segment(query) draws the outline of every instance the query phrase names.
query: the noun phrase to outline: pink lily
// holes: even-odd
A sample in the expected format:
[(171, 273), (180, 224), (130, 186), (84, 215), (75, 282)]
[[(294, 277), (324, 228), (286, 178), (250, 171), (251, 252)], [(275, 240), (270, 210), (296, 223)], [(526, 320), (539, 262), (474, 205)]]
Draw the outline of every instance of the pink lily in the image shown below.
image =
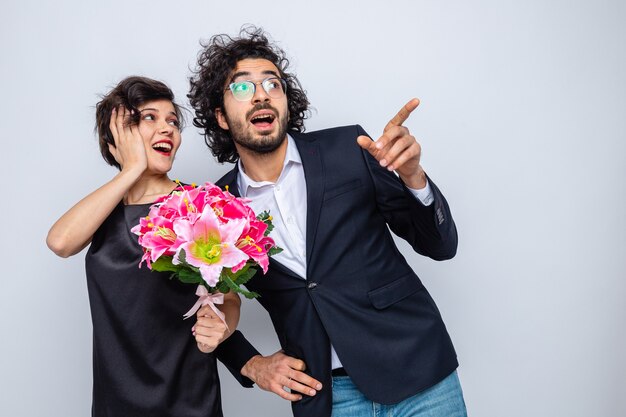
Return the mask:
[(234, 219), (225, 224), (221, 224), (212, 207), (206, 204), (200, 216), (193, 223), (188, 219), (179, 219), (174, 221), (174, 230), (178, 237), (177, 241), (181, 242), (173, 258), (173, 264), (180, 264), (180, 252), (184, 249), (186, 256), (186, 262), (193, 266), (198, 267), (203, 278), (210, 287), (214, 287), (218, 283), (221, 272), (224, 267), (230, 268), (248, 259), (248, 255), (239, 249), (235, 244), (246, 224), (245, 219)]
[(264, 222), (254, 219), (249, 223), (249, 227), (245, 230), (243, 232), (240, 239), (237, 243), (237, 247), (260, 265), (265, 274), (267, 271), (269, 263), (269, 258), (267, 254), (268, 249), (275, 245), (274, 241), (271, 238), (264, 236), (267, 226)]
[(140, 219), (140, 224), (131, 229), (131, 232), (139, 235), (138, 243), (144, 248), (145, 252), (139, 265), (145, 261), (150, 269), (151, 263), (163, 255), (174, 255), (176, 248), (177, 237), (173, 229), (173, 224), (171, 220), (161, 216), (155, 215), (155, 217), (146, 216), (145, 218)]

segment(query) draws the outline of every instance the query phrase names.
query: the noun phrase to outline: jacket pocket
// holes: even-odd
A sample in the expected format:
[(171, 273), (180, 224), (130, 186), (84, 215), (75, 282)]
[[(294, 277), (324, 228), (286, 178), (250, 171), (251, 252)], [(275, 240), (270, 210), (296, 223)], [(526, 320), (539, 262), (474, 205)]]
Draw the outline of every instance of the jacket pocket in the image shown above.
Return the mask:
[(338, 185), (334, 185), (329, 189), (324, 192), (323, 200), (327, 201), (334, 198), (351, 191), (360, 188), (362, 185), (361, 180), (357, 178), (357, 179)]
[(369, 291), (368, 296), (373, 306), (377, 309), (384, 309), (394, 304), (424, 288), (418, 277), (413, 274), (408, 274), (396, 280), (379, 288)]

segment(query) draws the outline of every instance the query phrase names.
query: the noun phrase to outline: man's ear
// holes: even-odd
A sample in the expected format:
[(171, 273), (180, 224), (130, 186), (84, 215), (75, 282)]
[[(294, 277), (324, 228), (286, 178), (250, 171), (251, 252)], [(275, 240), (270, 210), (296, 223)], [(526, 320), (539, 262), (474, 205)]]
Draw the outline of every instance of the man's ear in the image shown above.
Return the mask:
[(216, 119), (219, 126), (221, 128), (224, 130), (229, 130), (229, 127), (223, 112), (221, 108), (216, 108), (215, 111)]

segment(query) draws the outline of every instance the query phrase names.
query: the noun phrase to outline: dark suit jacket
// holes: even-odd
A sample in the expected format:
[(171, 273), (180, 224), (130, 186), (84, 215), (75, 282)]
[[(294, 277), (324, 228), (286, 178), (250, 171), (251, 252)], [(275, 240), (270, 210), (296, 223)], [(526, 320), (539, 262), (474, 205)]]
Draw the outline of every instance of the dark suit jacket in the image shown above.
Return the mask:
[[(259, 272), (246, 286), (261, 295), (258, 300), (269, 313), (284, 352), (304, 360), (309, 374), (324, 384), (322, 392), (293, 404), (294, 415), (319, 417), (331, 415), (332, 397), (330, 346), (331, 341), (345, 369), (357, 387), (371, 400), (385, 404), (396, 403), (439, 382), (459, 366), (453, 346), (435, 303), (395, 245), (389, 229), (407, 241), (419, 253), (437, 260), (449, 259), (456, 254), (457, 232), (448, 205), (435, 184), (429, 179), (434, 195), (434, 203), (426, 208), (410, 193), (396, 175), (381, 167), (376, 160), (358, 146), (356, 138), (367, 133), (359, 126), (348, 126), (303, 134), (291, 131), (301, 157), (305, 174), (307, 191), (306, 247), (307, 281), (272, 259), (267, 276)], [(217, 355), (243, 384), (250, 383), (238, 373), (244, 363), (258, 352), (238, 333), (218, 347)], [(231, 192), (238, 193), (236, 166), (217, 183), (222, 187), (229, 185)]]

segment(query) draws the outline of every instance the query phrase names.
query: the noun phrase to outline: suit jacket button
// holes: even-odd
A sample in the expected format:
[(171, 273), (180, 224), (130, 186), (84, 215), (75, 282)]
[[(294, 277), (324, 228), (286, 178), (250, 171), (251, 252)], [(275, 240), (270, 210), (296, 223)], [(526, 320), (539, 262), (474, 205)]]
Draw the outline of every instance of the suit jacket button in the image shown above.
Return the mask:
[(308, 282), (307, 288), (311, 290), (315, 289), (316, 288), (318, 284), (315, 282), (310, 282), (309, 284)]

